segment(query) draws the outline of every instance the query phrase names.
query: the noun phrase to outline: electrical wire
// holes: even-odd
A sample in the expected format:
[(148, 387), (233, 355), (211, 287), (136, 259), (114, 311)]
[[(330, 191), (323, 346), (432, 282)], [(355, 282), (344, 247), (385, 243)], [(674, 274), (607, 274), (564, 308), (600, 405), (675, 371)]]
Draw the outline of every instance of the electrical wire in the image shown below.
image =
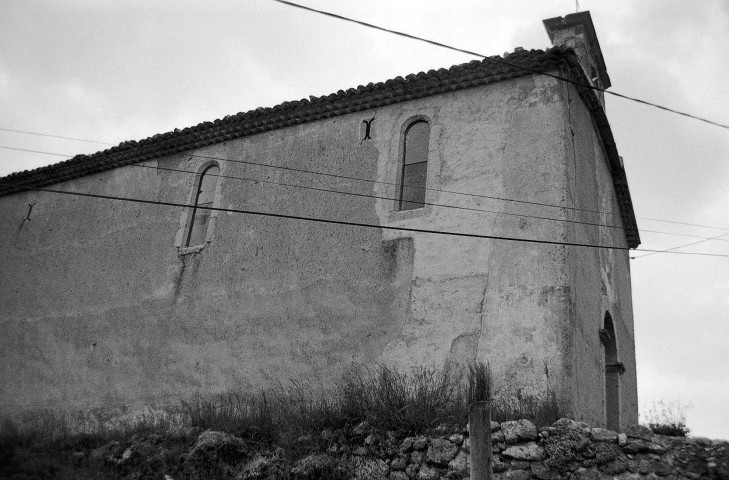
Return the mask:
[(719, 237), (724, 237), (729, 235), (729, 233), (725, 233), (714, 237), (707, 238), (702, 240), (681, 245), (663, 250), (655, 251), (643, 255), (635, 256), (631, 257), (633, 260), (646, 257), (652, 255), (660, 253), (676, 253), (672, 251), (682, 248), (706, 242), (712, 240), (717, 240), (721, 238)]
[(71, 140), (92, 143), (100, 144), (105, 145), (115, 145), (112, 143), (104, 142), (85, 139), (63, 136), (28, 131), (12, 129), (4, 128), (0, 128), (0, 131), (4, 131), (31, 135), (35, 135), (55, 138)]
[[(397, 231), (470, 238), (486, 239), (538, 244), (565, 246), (627, 251), (632, 248), (627, 247), (546, 240), (489, 235), (463, 232), (455, 232), (406, 227), (400, 227), (320, 218), (250, 210), (192, 205), (182, 203), (114, 196), (110, 195), (96, 194), (35, 187), (21, 187), (0, 182), (0, 186), (13, 186), (29, 191), (37, 191), (85, 197), (173, 207), (182, 208), (195, 208), (205, 210), (252, 215), (256, 216), (305, 221), (336, 225), (341, 225)], [(632, 249), (635, 251), (718, 257), (725, 257), (729, 259), (729, 255), (694, 252), (685, 252), (644, 249)]]
[(498, 63), (533, 73), (549, 77), (582, 87), (587, 88), (655, 108), (710, 124), (725, 129), (729, 129), (729, 125), (724, 124), (691, 114), (650, 102), (616, 92), (607, 90), (593, 85), (587, 84), (546, 72), (513, 63), (497, 57), (491, 57), (472, 51), (455, 47), (435, 41), (361, 21), (340, 15), (291, 2), (286, 0), (271, 0), (275, 2), (341, 20), (400, 36), (469, 55), (479, 57), (488, 62)]
[[(330, 173), (271, 164), (241, 160), (187, 153), (187, 156), (198, 158), (263, 167), (329, 177), (383, 185), (400, 187), (401, 185), (397, 183), (343, 175), (339, 175)], [(414, 189), (472, 197), (490, 199), (494, 200), (555, 208), (561, 209), (582, 211), (600, 214), (610, 216), (619, 216), (619, 214), (604, 212), (596, 210), (550, 204), (531, 201), (511, 199), (507, 198), (485, 195), (438, 189), (405, 185), (407, 187)], [(624, 229), (624, 227), (606, 224), (597, 224), (587, 223), (591, 225), (597, 225), (612, 228)], [(51, 155), (65, 156), (70, 158), (73, 156), (53, 153), (50, 152), (32, 151), (34, 153), (43, 153)], [(31, 150), (20, 149), (13, 147), (0, 146), (2, 148), (12, 150), (29, 151)]]
[[(399, 184), (354, 177), (343, 176), (328, 173), (267, 164), (262, 164), (253, 162), (209, 156), (187, 154), (193, 157), (268, 167), (339, 178), (397, 186)], [(511, 216), (531, 218), (581, 224), (592, 226), (600, 226), (624, 230), (624, 227), (606, 224), (585, 222), (547, 217), (532, 216), (523, 214), (466, 207), (454, 205), (424, 202), (427, 205), (497, 214)], [(219, 174), (210, 174), (219, 177), (254, 182), (267, 183), (281, 186), (299, 188), (332, 193), (394, 201), (399, 199), (387, 197), (313, 187), (304, 185), (282, 183), (266, 180)], [(499, 200), (504, 201), (571, 210), (579, 210), (613, 216), (618, 215), (602, 211), (555, 205), (519, 200), (460, 192), (428, 188), (424, 190)], [(642, 233), (651, 233), (721, 241), (729, 241), (718, 237), (710, 237), (644, 229), (638, 229)], [(197, 175), (197, 172), (165, 167), (136, 164), (130, 164), (125, 167), (149, 168)], [(716, 227), (657, 219), (647, 218), (648, 220), (717, 229), (728, 230)], [(48, 152), (32, 151), (36, 153), (42, 153), (52, 155), (71, 156)], [(15, 149), (14, 147), (6, 147), (0, 146), (0, 148)], [(22, 149), (17, 149), (22, 151), (30, 151)]]
[[(624, 230), (624, 227), (595, 223), (549, 217), (538, 216), (484, 209), (462, 206), (429, 202), (418, 202), (428, 206), (432, 206), (456, 209), (501, 215), (520, 217), (570, 223), (592, 226), (599, 226)], [(304, 185), (284, 183), (267, 180), (227, 175), (218, 174), (209, 174), (216, 177), (240, 180), (257, 183), (265, 183), (280, 186), (298, 188), (329, 193), (334, 193), (353, 196), (392, 201), (399, 201), (398, 198), (380, 196), (346, 191), (334, 190)], [(134, 167), (145, 168), (177, 172), (197, 175), (197, 172), (192, 171), (146, 165), (133, 164), (127, 166)]]
[(34, 153), (50, 155), (72, 158), (73, 157), (72, 155), (62, 154), (44, 151), (39, 151), (35, 150), (25, 149), (14, 147), (0, 146), (0, 148), (8, 150), (13, 150), (17, 151)]

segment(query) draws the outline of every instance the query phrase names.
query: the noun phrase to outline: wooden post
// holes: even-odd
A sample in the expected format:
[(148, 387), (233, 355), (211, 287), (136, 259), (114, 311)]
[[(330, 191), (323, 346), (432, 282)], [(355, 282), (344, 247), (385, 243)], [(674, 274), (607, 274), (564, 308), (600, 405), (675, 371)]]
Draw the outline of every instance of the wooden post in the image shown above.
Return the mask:
[(469, 414), (469, 420), (470, 430), (469, 434), (470, 442), (470, 460), (471, 480), (492, 480), (492, 456), (491, 433), (491, 400), (476, 402), (470, 405)]

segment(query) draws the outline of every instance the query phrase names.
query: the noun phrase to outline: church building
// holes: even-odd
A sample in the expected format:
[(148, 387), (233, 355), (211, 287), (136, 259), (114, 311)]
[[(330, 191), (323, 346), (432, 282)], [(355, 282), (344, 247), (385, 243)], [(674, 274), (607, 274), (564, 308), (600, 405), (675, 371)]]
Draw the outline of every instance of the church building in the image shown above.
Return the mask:
[(588, 11), (543, 21), (554, 47), (543, 51), (518, 49), (512, 53), (256, 110), (166, 133), (0, 179), (0, 403), (7, 414), (34, 406), (156, 405), (235, 388), (259, 388), (292, 379), (326, 387), (357, 366), (383, 364), (407, 371), (411, 366), (489, 362), (497, 396), (556, 394), (564, 411), (573, 418), (615, 429), (637, 422), (638, 412), (629, 251), (640, 243), (625, 172), (605, 112), (603, 92), (611, 83)]

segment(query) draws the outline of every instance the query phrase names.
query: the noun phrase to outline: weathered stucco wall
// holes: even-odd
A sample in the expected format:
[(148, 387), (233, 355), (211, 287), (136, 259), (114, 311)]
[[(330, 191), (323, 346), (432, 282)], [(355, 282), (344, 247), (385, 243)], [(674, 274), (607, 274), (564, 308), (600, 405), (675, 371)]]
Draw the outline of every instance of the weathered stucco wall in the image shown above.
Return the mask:
[[(637, 390), (629, 254), (628, 250), (570, 247), (569, 262), (572, 288), (570, 294), (572, 320), (569, 327), (572, 356), (570, 373), (575, 418), (597, 425), (604, 425), (606, 420), (607, 396), (605, 378), (605, 346), (601, 343), (599, 331), (604, 328), (606, 313), (612, 318), (617, 346), (617, 360), (624, 364), (625, 372), (618, 375), (620, 422), (621, 428), (638, 422)], [(592, 124), (590, 115), (573, 87), (563, 86), (567, 112), (565, 125), (568, 160), (568, 204), (575, 206), (574, 219), (582, 223), (575, 223), (568, 231), (568, 238), (573, 242), (626, 248), (627, 245), (608, 163), (600, 140)], [(600, 404), (601, 409), (593, 408)]]
[[(583, 365), (597, 366), (597, 319), (592, 317), (605, 274), (612, 276), (604, 302), (628, 306), (610, 310), (625, 339), (630, 331), (629, 286), (616, 280), (627, 277), (627, 262), (620, 255), (551, 245), (448, 236), (337, 225), (218, 212), (213, 238), (201, 251), (180, 255), (177, 248), (187, 212), (182, 208), (121, 202), (36, 192), (1, 197), (0, 316), (3, 334), (0, 338), (0, 403), (6, 407), (174, 402), (187, 395), (296, 379), (328, 385), (353, 364), (383, 362), (399, 367), (479, 360), (491, 362), (499, 394), (542, 393), (553, 387), (581, 418), (594, 419), (598, 393)], [(188, 203), (195, 176), (167, 169), (198, 171), (213, 158), (239, 159), (256, 165), (221, 161), (218, 206), (382, 225), (558, 241), (592, 234), (562, 222), (535, 217), (569, 218), (570, 210), (499, 200), (506, 198), (553, 205), (611, 204), (605, 160), (597, 156), (575, 171), (566, 125), (568, 113), (562, 87), (547, 77), (520, 78), (268, 132), (59, 184), (65, 190)], [(427, 207), (405, 212), (396, 211), (395, 202), (404, 129), (413, 118), (426, 118), (430, 124)], [(369, 182), (266, 167), (262, 163), (365, 179)], [(363, 140), (362, 121), (374, 117), (371, 140)], [(576, 137), (588, 139), (592, 130), (588, 113), (583, 111), (585, 130)], [(599, 147), (594, 136), (578, 149), (595, 152)], [(357, 192), (361, 197), (290, 186)], [(23, 222), (30, 202), (34, 204), (30, 221)], [(583, 184), (582, 175), (596, 180)]]

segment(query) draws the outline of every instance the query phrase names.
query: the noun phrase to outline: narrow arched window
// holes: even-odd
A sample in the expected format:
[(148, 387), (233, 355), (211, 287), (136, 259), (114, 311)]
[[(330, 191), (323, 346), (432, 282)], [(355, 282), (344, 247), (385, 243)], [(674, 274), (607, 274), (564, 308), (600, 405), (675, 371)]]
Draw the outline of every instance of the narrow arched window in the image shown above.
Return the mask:
[(219, 175), (219, 167), (215, 165), (211, 165), (204, 170), (200, 175), (197, 184), (197, 190), (193, 197), (194, 201), (193, 203), (194, 207), (190, 216), (184, 244), (186, 247), (201, 245), (205, 243), (207, 239), (211, 216), (213, 212), (209, 207), (213, 207)]
[(409, 125), (405, 132), (399, 201), (399, 210), (409, 210), (424, 207), (426, 198), (426, 186), (430, 128), (428, 122), (424, 120), (418, 120)]
[(605, 391), (605, 415), (607, 428), (618, 432), (620, 428), (620, 376), (625, 370), (624, 366), (618, 359), (617, 343), (614, 326), (610, 314), (606, 312), (604, 318), (604, 328), (600, 330), (600, 339), (603, 345), (605, 360), (605, 371), (604, 375)]

